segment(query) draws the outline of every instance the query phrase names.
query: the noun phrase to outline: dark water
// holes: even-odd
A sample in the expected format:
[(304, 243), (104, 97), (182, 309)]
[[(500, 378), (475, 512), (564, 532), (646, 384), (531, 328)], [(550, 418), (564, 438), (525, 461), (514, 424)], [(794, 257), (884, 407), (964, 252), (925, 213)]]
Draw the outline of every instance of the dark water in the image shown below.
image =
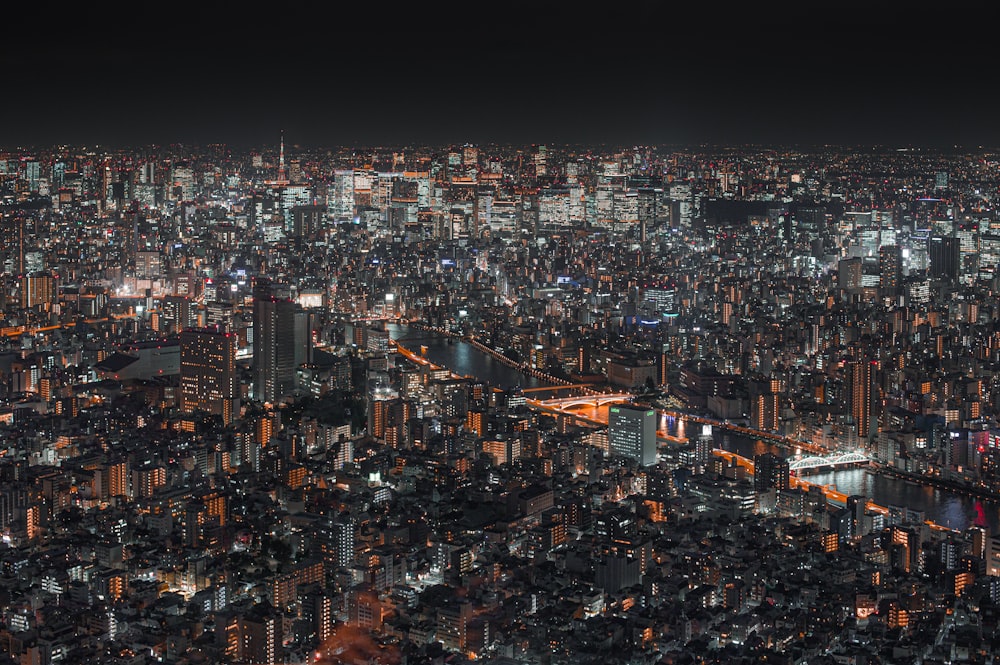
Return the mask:
[(390, 337), (411, 351), (419, 353), (422, 345), (427, 347), (426, 358), (436, 364), (446, 367), (457, 374), (474, 376), (496, 387), (506, 389), (518, 386), (525, 388), (541, 387), (547, 385), (535, 378), (524, 374), (508, 366), (468, 344), (435, 333), (397, 324), (386, 324)]
[[(859, 468), (845, 468), (840, 470), (805, 476), (805, 480), (822, 485), (834, 485), (839, 492), (867, 496), (876, 503), (885, 507), (896, 506), (924, 513), (925, 518), (945, 527), (962, 530), (974, 524), (988, 527), (991, 534), (1000, 533), (1000, 505), (934, 488), (912, 484), (900, 479), (869, 472)], [(390, 337), (413, 351), (419, 351), (421, 345), (427, 346), (427, 359), (459, 374), (475, 376), (497, 387), (508, 388), (519, 385), (524, 388), (541, 387), (547, 384), (507, 366), (468, 344), (455, 340), (451, 342), (443, 336), (402, 325), (387, 324)], [(712, 433), (717, 447), (752, 459), (754, 455), (769, 452), (784, 456), (795, 453), (766, 443), (716, 428)], [(670, 418), (666, 424), (670, 434), (692, 437), (700, 432), (701, 425), (694, 426)]]
[[(820, 485), (832, 485), (840, 492), (850, 495), (864, 495), (883, 507), (895, 506), (921, 512), (926, 519), (945, 527), (961, 530), (973, 525), (988, 527), (991, 534), (1000, 533), (1000, 505), (978, 499), (868, 471), (862, 468), (843, 468), (838, 470), (804, 475), (803, 480)], [(790, 452), (773, 445), (743, 436), (716, 431), (714, 435), (717, 447), (750, 458), (765, 451), (785, 456)]]

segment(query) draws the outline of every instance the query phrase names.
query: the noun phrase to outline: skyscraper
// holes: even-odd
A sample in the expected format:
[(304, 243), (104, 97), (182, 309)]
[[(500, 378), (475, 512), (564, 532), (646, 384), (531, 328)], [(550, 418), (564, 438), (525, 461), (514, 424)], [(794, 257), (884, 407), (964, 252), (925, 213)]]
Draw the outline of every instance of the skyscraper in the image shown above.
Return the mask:
[(879, 248), (879, 266), (880, 288), (884, 295), (892, 296), (900, 293), (902, 284), (902, 248), (897, 245), (886, 245)]
[(934, 278), (944, 279), (954, 282), (958, 279), (960, 267), (960, 241), (959, 237), (935, 235), (928, 238), (929, 275)]
[(657, 456), (656, 437), (656, 419), (655, 410), (626, 405), (616, 405), (609, 408), (609, 422), (608, 433), (609, 451), (613, 454), (628, 457), (637, 461), (643, 466), (655, 465)]
[(766, 491), (771, 489), (788, 490), (790, 485), (790, 465), (788, 460), (769, 452), (754, 456), (754, 475), (753, 482), (755, 491)]
[(760, 379), (748, 381), (750, 409), (750, 426), (754, 429), (766, 431), (778, 431), (780, 427), (780, 419), (779, 382)]
[(253, 304), (253, 345), (252, 366), (253, 398), (259, 401), (272, 403), (293, 392), (295, 384), (296, 353), (295, 336), (295, 303), (289, 298), (281, 298), (276, 295), (269, 280), (259, 279), (254, 283)]
[(226, 424), (231, 423), (239, 410), (239, 396), (235, 362), (237, 343), (237, 336), (216, 327), (184, 330), (181, 334), (181, 410), (190, 413), (201, 411), (221, 416)]
[(849, 388), (848, 400), (850, 412), (856, 427), (857, 438), (862, 442), (867, 443), (873, 439), (877, 432), (877, 415), (875, 407), (876, 387), (875, 383), (877, 362), (864, 359), (850, 361), (847, 365)]

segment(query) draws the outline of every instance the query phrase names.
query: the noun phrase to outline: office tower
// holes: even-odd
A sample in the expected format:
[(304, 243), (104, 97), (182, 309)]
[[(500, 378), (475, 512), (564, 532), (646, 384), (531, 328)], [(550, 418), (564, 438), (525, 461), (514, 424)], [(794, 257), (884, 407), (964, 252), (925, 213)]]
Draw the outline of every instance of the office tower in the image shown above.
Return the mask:
[(772, 453), (763, 453), (754, 457), (754, 473), (753, 482), (755, 491), (766, 491), (771, 489), (786, 490), (790, 488), (790, 472), (788, 460)]
[(654, 410), (626, 405), (610, 406), (608, 431), (609, 451), (613, 454), (628, 457), (637, 461), (643, 466), (648, 466), (656, 463), (657, 452), (656, 441), (656, 418)]
[(350, 169), (339, 169), (334, 172), (333, 181), (327, 191), (327, 215), (335, 222), (350, 221), (354, 216), (354, 172)]
[(960, 239), (956, 237), (935, 235), (928, 238), (929, 275), (933, 278), (947, 280), (953, 282), (958, 280), (960, 265)]
[(849, 411), (855, 424), (857, 436), (860, 442), (867, 443), (873, 440), (877, 432), (878, 426), (875, 405), (875, 399), (877, 395), (876, 378), (877, 362), (865, 359), (848, 361), (847, 368), (849, 393), (847, 394)]
[(307, 205), (298, 205), (291, 208), (292, 220), (291, 236), (297, 239), (307, 239), (313, 236), (322, 228), (324, 217), (325, 207), (312, 204)]
[(229, 331), (234, 329), (234, 325), (235, 309), (232, 303), (223, 301), (212, 302), (207, 304), (205, 310), (205, 322), (206, 326), (213, 326), (225, 331)]
[(958, 256), (958, 277), (964, 281), (968, 276), (975, 276), (980, 258), (981, 246), (981, 237), (980, 224), (978, 220), (963, 220), (954, 226), (953, 234), (958, 240), (959, 245)]
[(899, 245), (886, 245), (879, 248), (879, 269), (880, 289), (883, 295), (892, 296), (900, 293), (902, 282), (902, 251)]
[(230, 424), (239, 412), (239, 392), (236, 374), (236, 335), (218, 328), (187, 329), (181, 333), (181, 410), (188, 413), (205, 412), (221, 416), (225, 424)]
[(842, 289), (857, 289), (861, 287), (863, 270), (863, 261), (859, 256), (840, 260), (838, 264), (838, 280), (839, 284)]
[(312, 363), (313, 359), (313, 342), (312, 332), (315, 319), (315, 313), (302, 309), (296, 302), (293, 313), (294, 323), (294, 333), (292, 343), (294, 348), (293, 371), (302, 365)]
[(163, 271), (163, 261), (160, 252), (156, 251), (136, 251), (135, 266), (136, 276), (140, 278), (149, 279), (160, 277)]
[(271, 404), (292, 393), (295, 383), (296, 354), (295, 335), (295, 304), (291, 299), (277, 296), (268, 280), (260, 279), (254, 283), (253, 302), (253, 348), (252, 363), (253, 399)]
[(180, 332), (194, 325), (194, 315), (191, 298), (177, 295), (164, 296), (160, 306), (159, 331), (163, 333)]

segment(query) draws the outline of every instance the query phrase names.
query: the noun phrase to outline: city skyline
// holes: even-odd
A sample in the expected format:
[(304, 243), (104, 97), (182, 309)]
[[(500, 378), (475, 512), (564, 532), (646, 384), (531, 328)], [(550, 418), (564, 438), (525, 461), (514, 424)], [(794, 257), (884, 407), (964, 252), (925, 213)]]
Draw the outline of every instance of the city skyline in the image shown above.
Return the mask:
[(873, 6), (679, 5), (648, 0), (610, 5), (445, 3), (409, 5), (78, 7), (18, 14), (0, 43), (0, 626), (0, 665), (305, 664), (508, 665), (993, 662), (1000, 649), (1000, 166), (988, 22), (954, 11)]
[(280, 151), (271, 141), (269, 153), (178, 145), (128, 150), (61, 148), (0, 154), (0, 311), (0, 664), (343, 663), (345, 642), (370, 649), (372, 663), (530, 665), (804, 662), (812, 664), (945, 662), (964, 649), (980, 664), (1000, 647), (1000, 219), (995, 208), (999, 162), (986, 151), (674, 149), (649, 146), (587, 151), (556, 145)]
[(845, 8), (833, 15), (817, 15), (800, 8), (689, 10), (642, 2), (538, 16), (535, 7), (519, 2), (481, 17), (462, 5), (393, 9), (377, 16), (343, 14), (334, 21), (300, 19), (268, 26), (260, 17), (203, 9), (191, 23), (147, 22), (125, 27), (107, 38), (81, 38), (85, 34), (100, 35), (105, 18), (73, 9), (44, 40), (31, 31), (15, 31), (0, 49), (0, 64), (10, 74), (0, 116), (0, 146), (194, 144), (224, 143), (238, 148), (272, 143), (281, 131), (289, 145), (321, 146), (492, 143), (582, 143), (632, 145), (814, 144), (967, 147), (1000, 145), (1000, 132), (993, 122), (986, 26), (956, 14), (927, 18), (886, 8)]

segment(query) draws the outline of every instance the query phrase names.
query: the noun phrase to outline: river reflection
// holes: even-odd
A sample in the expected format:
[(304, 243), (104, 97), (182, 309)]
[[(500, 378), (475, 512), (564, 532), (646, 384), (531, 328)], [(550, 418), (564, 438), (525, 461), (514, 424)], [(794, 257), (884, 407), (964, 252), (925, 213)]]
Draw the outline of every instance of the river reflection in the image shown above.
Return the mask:
[(549, 385), (508, 366), (469, 344), (431, 332), (404, 325), (387, 323), (386, 328), (391, 338), (410, 350), (419, 353), (422, 345), (426, 347), (425, 357), (433, 363), (446, 367), (457, 374), (474, 376), (498, 388), (507, 389), (517, 386), (524, 388), (540, 387)]
[[(848, 495), (862, 495), (884, 507), (899, 507), (923, 513), (924, 518), (945, 527), (960, 530), (976, 525), (989, 528), (991, 533), (997, 533), (1000, 526), (1000, 505), (934, 488), (860, 468), (842, 468), (837, 470), (802, 475), (803, 480), (820, 485), (831, 485), (838, 491)], [(751, 459), (755, 455), (771, 452), (783, 456), (793, 454), (759, 440), (751, 440), (743, 436), (716, 432), (716, 446)]]
[[(962, 530), (975, 524), (989, 528), (991, 533), (1000, 533), (1000, 505), (930, 487), (921, 486), (901, 479), (870, 472), (860, 468), (844, 468), (836, 471), (802, 476), (805, 480), (822, 485), (833, 485), (840, 493), (864, 495), (883, 507), (895, 506), (923, 513), (925, 518), (948, 528)], [(396, 324), (386, 324), (390, 337), (413, 351), (419, 351), (421, 345), (427, 347), (426, 358), (459, 374), (474, 376), (498, 388), (523, 387), (540, 387), (548, 385), (507, 366), (468, 344), (434, 333)], [(763, 441), (715, 428), (712, 433), (716, 447), (752, 459), (755, 455), (771, 452), (783, 456), (793, 455), (800, 451), (788, 451)], [(683, 420), (662, 415), (658, 427), (673, 436), (691, 437), (701, 433), (701, 425), (690, 424)]]

